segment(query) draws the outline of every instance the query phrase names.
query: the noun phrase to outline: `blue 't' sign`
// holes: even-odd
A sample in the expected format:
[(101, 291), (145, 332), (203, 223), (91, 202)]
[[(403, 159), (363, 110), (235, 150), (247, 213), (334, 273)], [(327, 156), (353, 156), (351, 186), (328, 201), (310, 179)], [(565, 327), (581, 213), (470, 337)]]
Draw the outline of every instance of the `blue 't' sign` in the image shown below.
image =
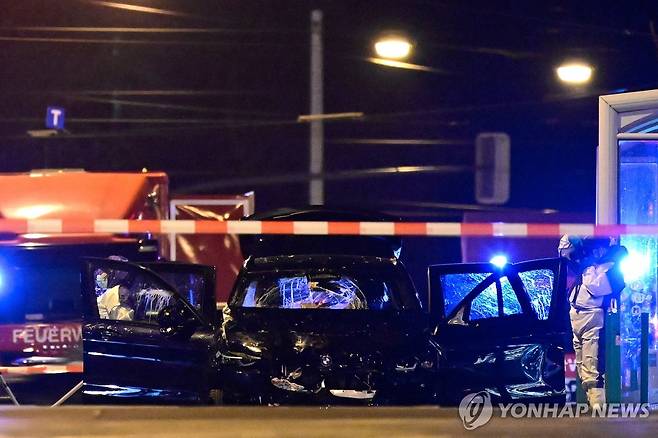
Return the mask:
[(65, 115), (65, 109), (58, 107), (47, 107), (47, 112), (45, 121), (46, 123), (46, 127), (50, 129), (55, 129), (60, 130), (64, 129)]

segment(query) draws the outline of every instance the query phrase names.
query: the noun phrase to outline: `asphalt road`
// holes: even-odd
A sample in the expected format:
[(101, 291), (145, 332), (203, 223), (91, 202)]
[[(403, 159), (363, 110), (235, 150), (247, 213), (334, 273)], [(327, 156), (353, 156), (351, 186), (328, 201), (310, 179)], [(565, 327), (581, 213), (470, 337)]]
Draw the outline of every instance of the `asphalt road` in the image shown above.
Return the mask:
[(123, 437), (154, 437), (163, 438), (189, 436), (202, 438), (220, 436), (243, 437), (274, 437), (285, 436), (308, 437), (378, 437), (401, 436), (424, 437), (480, 436), (493, 437), (591, 437), (638, 436), (655, 437), (658, 433), (658, 411), (644, 419), (596, 419), (590, 418), (534, 419), (494, 418), (487, 424), (473, 431), (465, 431), (456, 409), (425, 407), (403, 408), (335, 408), (287, 407), (216, 407), (196, 408), (174, 407), (72, 407), (47, 408), (29, 407), (4, 407), (0, 408), (0, 437)]

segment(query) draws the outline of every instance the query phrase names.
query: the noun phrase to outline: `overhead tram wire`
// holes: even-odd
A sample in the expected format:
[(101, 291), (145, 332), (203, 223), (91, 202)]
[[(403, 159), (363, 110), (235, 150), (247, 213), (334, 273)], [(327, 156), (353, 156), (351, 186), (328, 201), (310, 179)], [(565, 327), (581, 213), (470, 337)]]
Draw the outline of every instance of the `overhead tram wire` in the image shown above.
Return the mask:
[[(472, 46), (460, 44), (453, 44), (442, 42), (438, 42), (429, 38), (423, 42), (423, 47), (436, 48), (442, 51), (446, 51), (470, 53), (478, 55), (487, 55), (498, 56), (514, 60), (536, 58), (543, 57), (536, 52), (525, 51), (508, 48), (484, 46)], [(343, 58), (364, 61), (368, 61), (370, 59), (362, 56), (346, 55)], [(338, 36), (338, 38), (349, 41), (353, 43), (359, 43), (354, 36)]]
[(476, 169), (472, 166), (456, 165), (433, 165), (429, 166), (399, 166), (364, 169), (356, 169), (332, 172), (314, 173), (301, 172), (264, 176), (242, 177), (235, 177), (196, 184), (181, 188), (177, 192), (182, 194), (203, 192), (227, 188), (243, 186), (263, 186), (293, 183), (304, 183), (314, 179), (322, 178), (327, 181), (332, 181), (362, 179), (377, 177), (428, 174), (452, 174), (471, 173)]
[[(277, 47), (304, 46), (306, 44), (284, 43), (232, 41), (231, 42), (174, 40), (138, 39), (107, 39), (97, 38), (30, 36), (14, 35), (1, 35), (0, 41), (30, 43), (106, 44), (133, 45), (166, 45), (214, 47), (249, 46)], [(445, 44), (430, 44), (442, 50), (501, 56), (512, 59), (520, 59), (538, 56), (525, 52), (519, 52), (507, 49), (484, 47), (474, 47)], [(381, 65), (444, 74), (452, 73), (432, 66), (418, 65), (370, 57), (345, 56), (344, 57)], [(200, 31), (194, 33), (193, 28), (183, 29), (179, 32), (163, 28), (161, 32), (156, 29), (141, 28), (145, 30), (136, 33), (164, 33), (182, 34), (187, 33), (196, 34), (213, 33), (212, 29), (206, 32), (202, 29), (195, 29)], [(38, 28), (14, 28), (0, 27), (0, 32), (10, 32), (15, 30), (36, 29)], [(254, 33), (269, 33), (280, 32), (275, 30), (253, 30)], [(61, 32), (66, 32), (65, 28), (61, 28)], [(218, 28), (217, 33), (223, 33)], [(252, 33), (249, 29), (246, 33)], [(129, 28), (125, 28), (127, 33)]]
[[(411, 117), (430, 116), (434, 116), (444, 114), (485, 111), (500, 109), (518, 108), (519, 107), (539, 105), (548, 105), (568, 101), (572, 101), (595, 97), (607, 94), (617, 93), (626, 90), (592, 90), (586, 93), (573, 94), (575, 93), (555, 95), (540, 99), (532, 99), (520, 101), (503, 102), (475, 105), (456, 106), (439, 108), (433, 108), (415, 111), (404, 111), (385, 113), (373, 113), (367, 114), (358, 121), (364, 123), (371, 122), (385, 122), (397, 119), (403, 119)], [(651, 84), (638, 85), (638, 87), (655, 86), (655, 82)]]
[(230, 28), (208, 27), (107, 27), (59, 26), (0, 26), (0, 32), (31, 32), (40, 33), (44, 32), (59, 33), (135, 33), (158, 34), (263, 34), (280, 33), (284, 34), (297, 33), (307, 33), (307, 30), (284, 28), (279, 29), (271, 28), (264, 29), (254, 28)]
[[(178, 131), (183, 132), (192, 129), (196, 131), (205, 130), (230, 129), (269, 127), (300, 126), (305, 125), (296, 119), (268, 120), (230, 120), (220, 121), (207, 125), (186, 126), (178, 127), (163, 127), (156, 129), (147, 128), (122, 131), (83, 133), (77, 134), (70, 134), (59, 136), (45, 137), (39, 140), (46, 141), (52, 139), (99, 138), (123, 138), (153, 136), (166, 136)], [(353, 119), (346, 119), (326, 120), (326, 123), (387, 123), (398, 120), (403, 120), (409, 117), (417, 117), (425, 115), (435, 115), (516, 107), (554, 103), (569, 100), (588, 98), (594, 95), (608, 94), (604, 92), (598, 91), (591, 94), (575, 96), (566, 96), (556, 97), (549, 100), (530, 100), (526, 101), (455, 107), (440, 108), (417, 111), (408, 111), (402, 112), (365, 114), (361, 117)], [(3, 139), (27, 139), (32, 137), (21, 135), (19, 136), (7, 136)]]
[(205, 124), (197, 124), (193, 126), (174, 126), (151, 128), (104, 131), (77, 133), (69, 133), (37, 138), (26, 135), (9, 135), (0, 137), (0, 140), (37, 140), (41, 141), (85, 139), (122, 138), (153, 137), (163, 137), (170, 136), (177, 133), (188, 133), (192, 130), (195, 134), (204, 131), (212, 131), (224, 129), (235, 129), (296, 126), (304, 126), (295, 119), (277, 120), (254, 120), (248, 119), (242, 120), (231, 118), (225, 120), (219, 119), (213, 123)]
[[(201, 119), (181, 118), (93, 118), (67, 117), (66, 122), (70, 124), (154, 124), (172, 125), (179, 124), (183, 125), (190, 124), (202, 124), (208, 125), (219, 122), (218, 120), (206, 118)], [(0, 124), (5, 123), (34, 123), (43, 122), (43, 118), (17, 117), (12, 118), (0, 118)]]
[(205, 15), (202, 15), (168, 9), (129, 4), (128, 3), (100, 0), (77, 0), (79, 2), (94, 6), (100, 7), (111, 8), (127, 12), (148, 14), (164, 16), (177, 18), (190, 19), (205, 22), (224, 22), (227, 20), (222, 20)]
[(240, 47), (264, 47), (268, 48), (277, 47), (285, 47), (289, 48), (294, 46), (305, 47), (305, 43), (271, 43), (239, 41), (196, 41), (174, 40), (126, 39), (77, 38), (65, 37), (33, 37), (11, 36), (0, 36), (0, 42), (42, 43), (88, 44), (98, 44), (136, 46), (174, 46), (225, 47), (229, 48)]
[(198, 97), (228, 95), (226, 96), (262, 95), (271, 94), (271, 91), (258, 90), (218, 89), (140, 89), (133, 90), (125, 89), (114, 90), (110, 89), (100, 89), (96, 90), (90, 89), (86, 90), (0, 90), (0, 95), (18, 95), (22, 96), (31, 95), (59, 95), (64, 97), (69, 95), (82, 96), (102, 96), (106, 95), (117, 96), (146, 96), (153, 97), (168, 96), (185, 97), (189, 96)]
[(437, 138), (417, 139), (391, 138), (330, 138), (325, 140), (325, 144), (348, 145), (365, 145), (388, 146), (421, 146), (462, 145), (468, 145), (472, 144), (472, 140), (456, 139), (441, 139)]
[(232, 109), (209, 107), (203, 107), (192, 105), (184, 105), (164, 103), (138, 101), (119, 99), (78, 96), (66, 96), (67, 99), (84, 102), (117, 105), (151, 108), (169, 110), (187, 111), (205, 113), (215, 113), (231, 115), (249, 115), (265, 117), (280, 117), (284, 114), (270, 112)]
[[(303, 33), (307, 31), (284, 29), (240, 29), (218, 28), (131, 28), (109, 27), (55, 27), (43, 26), (41, 27), (0, 27), (0, 32), (22, 32), (85, 33), (129, 33), (152, 34), (190, 34), (194, 35), (211, 34), (244, 34)], [(520, 51), (504, 48), (437, 43), (428, 40), (426, 45), (441, 50), (503, 57), (514, 60), (541, 57), (537, 53)], [(236, 42), (156, 40), (141, 39), (125, 40), (111, 39), (112, 43), (131, 45), (160, 45), (170, 43), (175, 45), (208, 46), (215, 46), (220, 47), (232, 45), (279, 47), (284, 45), (289, 47), (291, 43), (271, 43), (249, 42), (240, 41)], [(111, 44), (107, 39), (91, 38), (29, 37), (21, 35), (5, 35), (0, 37), (0, 41), (8, 41), (30, 43), (49, 43)], [(345, 56), (344, 57), (391, 67), (423, 71), (442, 74), (452, 74), (451, 72), (435, 67), (401, 62), (371, 57)]]
[(258, 90), (242, 90), (228, 89), (224, 90), (216, 89), (203, 90), (187, 89), (156, 89), (148, 90), (85, 90), (68, 92), (69, 94), (86, 95), (102, 95), (125, 96), (207, 96), (230, 95), (236, 95), (240, 96), (247, 95), (257, 95), (270, 94), (270, 91)]
[[(429, 109), (416, 111), (408, 111), (385, 113), (366, 113), (361, 117), (353, 119), (346, 119), (326, 120), (325, 123), (390, 123), (397, 120), (403, 120), (410, 117), (430, 116), (466, 112), (485, 111), (493, 109), (509, 108), (557, 103), (565, 101), (575, 100), (617, 92), (622, 90), (595, 90), (590, 92), (577, 95), (561, 95), (553, 96), (548, 99), (541, 99), (511, 102)], [(50, 139), (101, 138), (123, 138), (153, 136), (166, 136), (178, 131), (183, 132), (192, 129), (196, 131), (203, 130), (232, 129), (267, 127), (300, 126), (304, 124), (295, 119), (269, 120), (229, 120), (219, 121), (206, 125), (202, 124), (194, 126), (162, 127), (157, 129), (147, 128), (140, 130), (134, 129), (123, 131), (80, 133), (40, 138), (39, 140), (46, 141)], [(16, 140), (33, 138), (25, 135), (2, 136), (0, 139), (11, 139)], [(638, 85), (638, 87), (655, 86), (655, 83)]]

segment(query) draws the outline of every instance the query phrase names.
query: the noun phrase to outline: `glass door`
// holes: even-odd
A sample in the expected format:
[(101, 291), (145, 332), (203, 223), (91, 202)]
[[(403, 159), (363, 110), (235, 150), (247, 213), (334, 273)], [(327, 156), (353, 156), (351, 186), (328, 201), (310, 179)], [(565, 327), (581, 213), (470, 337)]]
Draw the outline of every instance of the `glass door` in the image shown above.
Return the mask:
[[(658, 317), (656, 305), (657, 297), (657, 269), (658, 237), (629, 235), (621, 237), (621, 242), (629, 251), (629, 256), (622, 266), (626, 283), (619, 305), (621, 345), (621, 366), (622, 402), (639, 402), (641, 375), (640, 371), (641, 327), (641, 315), (647, 312), (649, 317), (649, 402), (658, 402), (658, 372), (656, 366)], [(658, 224), (658, 140), (619, 140), (619, 223), (630, 225), (649, 225)]]

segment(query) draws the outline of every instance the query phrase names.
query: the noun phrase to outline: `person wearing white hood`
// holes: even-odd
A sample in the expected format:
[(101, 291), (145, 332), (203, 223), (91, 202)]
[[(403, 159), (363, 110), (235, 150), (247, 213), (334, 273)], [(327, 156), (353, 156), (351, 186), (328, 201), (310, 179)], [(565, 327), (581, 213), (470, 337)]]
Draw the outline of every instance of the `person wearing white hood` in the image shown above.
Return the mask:
[(568, 259), (568, 287), (570, 307), (570, 318), (573, 334), (573, 345), (576, 357), (577, 372), (583, 389), (587, 395), (588, 404), (593, 407), (606, 404), (604, 381), (605, 372), (604, 335), (605, 313), (614, 299), (618, 299), (619, 295), (625, 286), (619, 263), (627, 253), (626, 248), (617, 244), (616, 239), (608, 238), (581, 237), (565, 235), (560, 240), (558, 251), (560, 256)]

